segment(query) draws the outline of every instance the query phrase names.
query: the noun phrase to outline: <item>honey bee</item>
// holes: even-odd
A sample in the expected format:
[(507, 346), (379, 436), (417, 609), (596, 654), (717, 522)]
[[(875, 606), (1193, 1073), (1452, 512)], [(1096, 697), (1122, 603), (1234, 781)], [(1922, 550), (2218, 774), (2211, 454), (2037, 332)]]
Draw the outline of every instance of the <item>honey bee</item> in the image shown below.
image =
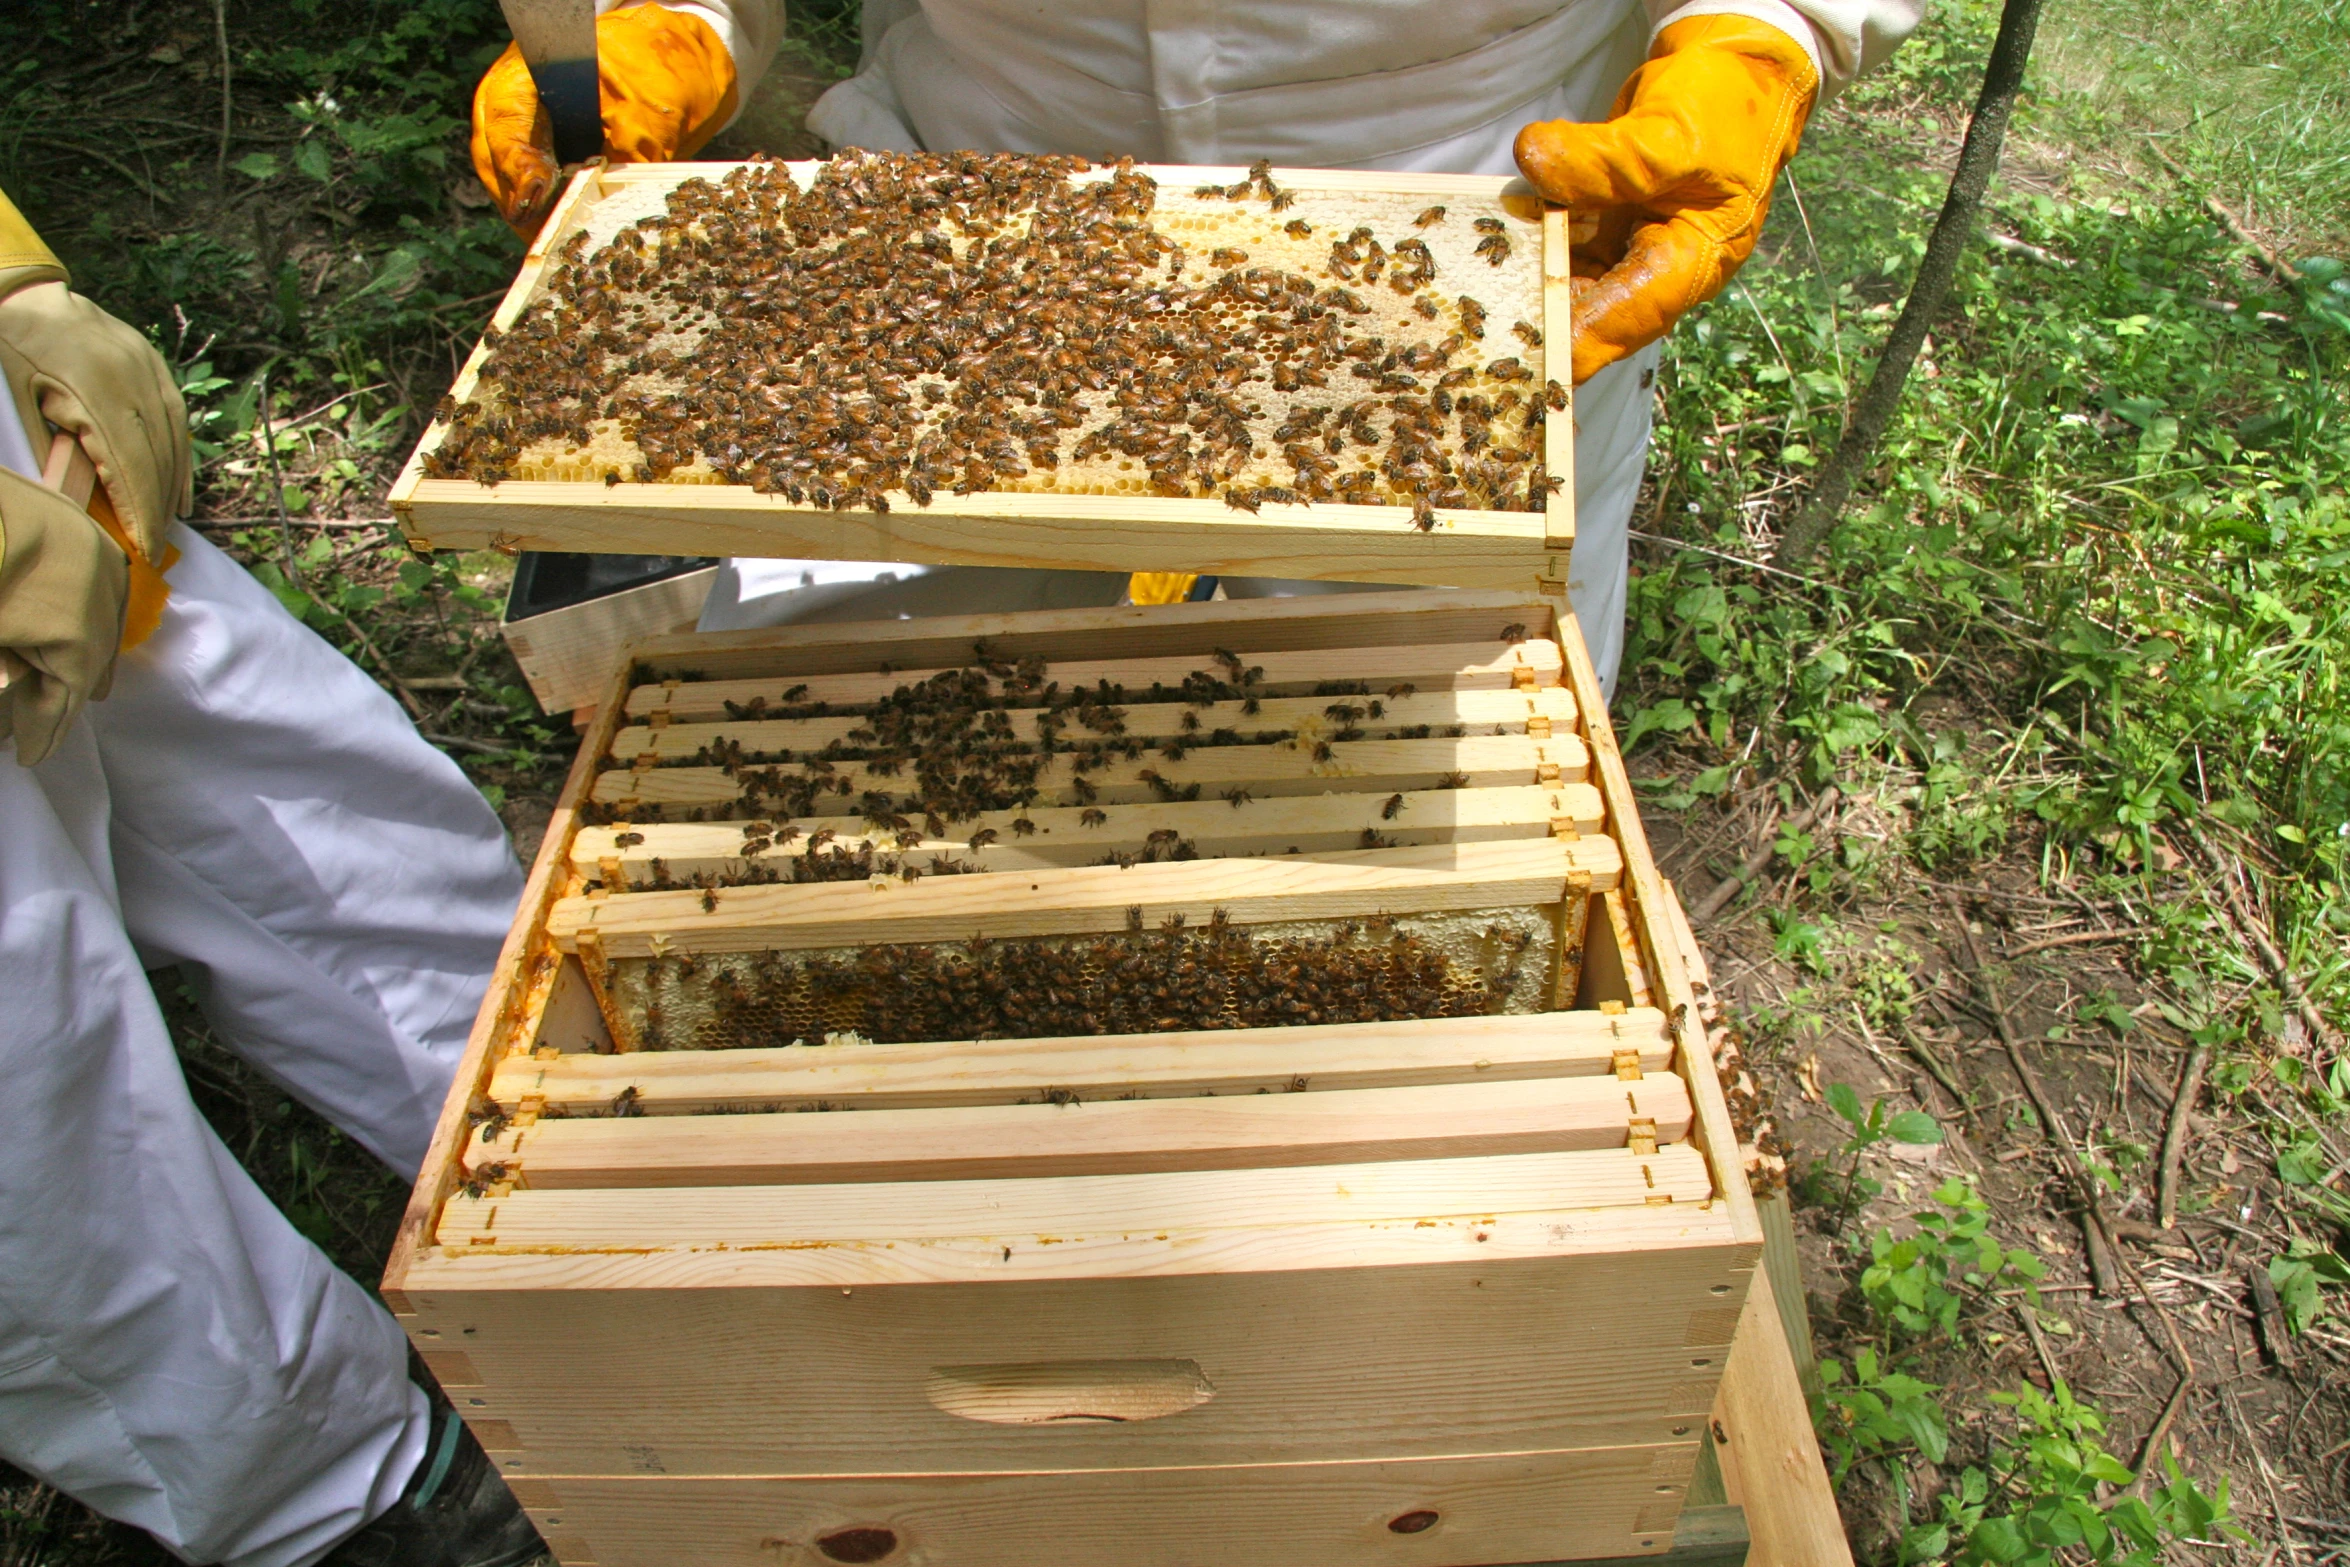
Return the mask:
[(1527, 628), (1524, 622), (1513, 622), (1502, 629), (1499, 640), (1511, 644), (1523, 643), (1526, 639)]
[(1034, 835), (1037, 829), (1033, 821), (1025, 817), (1014, 818), (1011, 824), (1012, 829), (1016, 837), (1022, 837)]
[(1247, 251), (1232, 247), (1219, 247), (1210, 253), (1210, 264), (1219, 267), (1230, 267), (1242, 265), (1249, 259)]
[(1382, 820), (1393, 820), (1402, 810), (1404, 803), (1404, 795), (1399, 792), (1390, 796), (1382, 808), (1381, 814)]
[(1250, 791), (1243, 787), (1235, 786), (1223, 792), (1222, 797), (1232, 808), (1237, 809), (1250, 802), (1253, 797)]
[(1468, 775), (1461, 771), (1450, 771), (1440, 775), (1434, 787), (1440, 789), (1460, 789), (1468, 787)]
[(1313, 231), (1312, 226), (1303, 219), (1293, 219), (1284, 225), (1284, 232), (1292, 238), (1303, 239), (1309, 237)]
[(1096, 828), (1105, 825), (1108, 819), (1105, 811), (1095, 807), (1082, 811), (1079, 819), (1081, 827)]
[(1525, 320), (1519, 320), (1513, 323), (1512, 332), (1530, 347), (1538, 348), (1543, 346), (1543, 333)]
[(1425, 228), (1442, 221), (1447, 213), (1444, 205), (1432, 205), (1419, 213), (1413, 221), (1416, 227)]
[(629, 847), (641, 844), (645, 841), (645, 836), (642, 832), (628, 831), (615, 834), (614, 841), (616, 847)]

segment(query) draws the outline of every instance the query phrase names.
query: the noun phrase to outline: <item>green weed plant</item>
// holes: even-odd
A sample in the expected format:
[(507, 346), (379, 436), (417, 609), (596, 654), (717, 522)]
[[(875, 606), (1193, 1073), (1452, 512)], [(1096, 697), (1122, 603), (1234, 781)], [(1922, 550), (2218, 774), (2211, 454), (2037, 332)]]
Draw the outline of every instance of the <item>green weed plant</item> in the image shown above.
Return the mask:
[(2039, 1259), (2025, 1250), (2004, 1247), (1990, 1233), (1990, 1207), (1971, 1181), (1953, 1178), (1932, 1192), (1933, 1206), (1911, 1216), (1912, 1232), (1897, 1238), (1890, 1230), (1874, 1230), (1869, 1239), (1869, 1261), (1860, 1278), (1860, 1292), (1879, 1322), (1890, 1331), (1911, 1338), (1956, 1333), (1961, 1312), (1996, 1291), (2019, 1287), (2036, 1306), (2036, 1283), (2046, 1272)]

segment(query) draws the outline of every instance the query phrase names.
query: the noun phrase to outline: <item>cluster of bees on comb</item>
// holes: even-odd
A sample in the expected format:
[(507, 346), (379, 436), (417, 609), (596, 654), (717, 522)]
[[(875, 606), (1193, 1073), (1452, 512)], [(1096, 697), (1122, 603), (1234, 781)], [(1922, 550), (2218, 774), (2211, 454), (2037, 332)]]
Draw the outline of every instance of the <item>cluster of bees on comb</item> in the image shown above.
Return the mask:
[[(549, 442), (589, 458), (604, 426), (637, 452), (631, 467), (603, 464), (605, 481), (662, 482), (698, 463), (722, 480), (819, 507), (888, 511), (893, 501), (1000, 489), (1069, 466), (1140, 464), (1153, 495), (1215, 498), (1252, 512), (1269, 503), (1346, 502), (1410, 507), (1414, 526), (1431, 528), (1437, 508), (1539, 511), (1559, 485), (1541, 459), (1545, 416), (1568, 406), (1564, 388), (1488, 342), (1485, 306), (1440, 288), (1436, 255), (1418, 233), (1382, 242), (1367, 224), (1332, 237), (1319, 279), (1219, 246), (1203, 272), (1185, 246), (1153, 225), (1157, 183), (1124, 159), (1098, 179), (1086, 160), (1059, 156), (877, 153), (850, 149), (833, 158), (805, 188), (771, 161), (678, 185), (666, 205), (590, 254), (585, 230), (565, 242), (544, 292), (491, 347), (472, 399), (438, 409), (446, 433), (425, 461), (429, 476), (501, 483)], [(1376, 313), (1358, 290), (1390, 289), (1428, 329), (1408, 342), (1367, 328)], [(1295, 202), (1261, 163), (1240, 183), (1193, 193), (1285, 211)], [(1512, 255), (1508, 224), (1483, 216), (1475, 256), (1498, 268)], [(1319, 244), (1312, 223), (1293, 217), (1280, 233)], [(1540, 349), (1540, 330), (1521, 320), (1513, 329), (1527, 349)], [(1419, 227), (1447, 222), (1443, 207), (1427, 208)]]
[[(861, 722), (808, 754), (751, 750), (735, 739), (720, 739), (660, 765), (720, 768), (742, 791), (727, 806), (684, 808), (682, 820), (743, 820), (747, 874), (675, 882), (656, 861), (652, 885), (659, 888), (867, 878), (874, 874), (954, 874), (966, 867), (937, 857), (921, 868), (873, 853), (870, 840), (850, 850), (820, 828), (784, 871), (757, 864), (759, 856), (797, 841), (799, 829), (772, 820), (842, 815), (835, 799), (851, 797), (866, 828), (908, 850), (978, 815), (1062, 801), (1087, 808), (1088, 826), (1105, 820), (1091, 775), (1119, 761), (1182, 760), (1195, 748), (1291, 742), (1294, 730), (1240, 727), (1261, 708), (1263, 669), (1222, 648), (1175, 687), (1159, 682), (1140, 692), (1110, 681), (1066, 687), (1051, 678), (1044, 658), (999, 659), (981, 642), (972, 664), (899, 686), (886, 697), (852, 710)], [(1315, 694), (1334, 698), (1321, 715), (1335, 727), (1312, 747), (1316, 761), (1330, 761), (1336, 745), (1365, 736), (1362, 723), (1387, 717), (1384, 701), (1362, 680), (1318, 684)], [(726, 705), (734, 721), (835, 717), (828, 703), (798, 701), (806, 688), (794, 686), (773, 706), (762, 699)], [(1148, 740), (1125, 732), (1126, 707), (1137, 702), (1185, 704), (1191, 710), (1177, 734)], [(613, 807), (583, 800), (581, 818), (591, 825), (668, 820), (668, 807), (645, 803)], [(1173, 833), (1159, 833), (1135, 856), (1113, 855), (1107, 864), (1193, 859), (1197, 851)], [(1202, 786), (1168, 781), (1152, 767), (1138, 775), (1159, 802), (1195, 802)], [(1430, 738), (1430, 725), (1393, 728), (1398, 738)], [(903, 788), (857, 787), (870, 779), (906, 780)], [(1249, 802), (1245, 789), (1220, 795), (1237, 810)], [(989, 828), (968, 840), (975, 852), (996, 836)], [(631, 764), (607, 753), (600, 768), (621, 771)], [(1066, 763), (1066, 786), (1046, 776)], [(1388, 699), (1413, 694), (1409, 685), (1389, 689)], [(1449, 725), (1443, 735), (1457, 739), (1463, 726)]]
[(880, 1043), (1163, 1032), (1483, 1015), (1500, 1010), (1515, 995), (1534, 944), (1534, 932), (1517, 924), (1491, 923), (1479, 939), (1479, 962), (1461, 965), (1417, 935), (1380, 920), (1341, 922), (1322, 935), (1252, 934), (1216, 910), (1205, 926), (1188, 927), (1179, 915), (1148, 931), (1137, 907), (1123, 932), (1080, 938), (997, 940), (933, 946), (882, 946), (839, 957), (762, 952), (731, 960), (686, 956), (643, 960), (642, 1049), (756, 1047), (847, 1032)]

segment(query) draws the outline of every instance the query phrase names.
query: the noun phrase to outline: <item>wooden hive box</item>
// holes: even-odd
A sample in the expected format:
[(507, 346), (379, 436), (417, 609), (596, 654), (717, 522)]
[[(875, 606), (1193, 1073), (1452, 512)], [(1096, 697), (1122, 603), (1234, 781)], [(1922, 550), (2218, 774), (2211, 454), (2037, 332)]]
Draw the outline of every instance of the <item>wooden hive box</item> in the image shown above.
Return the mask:
[[(1215, 497), (1151, 495), (1140, 474), (1069, 462), (1074, 430), (1061, 440), (1061, 463), (1000, 488), (955, 495), (943, 484), (927, 505), (891, 490), (886, 510), (798, 503), (692, 466), (659, 483), (621, 482), (617, 470), (549, 448), (527, 470), (496, 484), (427, 474), (451, 427), (444, 416), (430, 428), (390, 493), (392, 512), (416, 549), (474, 548), (897, 561), (923, 564), (1218, 573), (1236, 575), (1563, 592), (1573, 535), (1572, 407), (1564, 379), (1545, 375), (1543, 342), (1566, 342), (1571, 312), (1565, 215), (1544, 207), (1523, 182), (1491, 176), (1283, 169), (1271, 173), (1295, 206), (1197, 201), (1193, 187), (1247, 178), (1241, 169), (1152, 165), (1163, 222), (1189, 245), (1192, 282), (1213, 278), (1204, 258), (1219, 240), (1243, 242), (1260, 258), (1331, 289), (1343, 276), (1318, 254), (1341, 225), (1374, 218), (1382, 235), (1435, 243), (1445, 262), (1423, 291), (1448, 303), (1425, 323), (1403, 311), (1400, 294), (1353, 277), (1380, 333), (1432, 339), (1460, 325), (1456, 291), (1476, 289), (1491, 328), (1456, 351), (1466, 368), (1481, 360), (1524, 364), (1521, 385), (1559, 410), (1544, 422), (1530, 469), (1557, 482), (1542, 510), (1476, 509), (1438, 503), (1423, 531), (1406, 504), (1265, 503), (1243, 511)], [(567, 246), (584, 235), (599, 248), (691, 181), (722, 181), (744, 165), (681, 163), (582, 169), (558, 201), (491, 324), (504, 334), (549, 294)], [(1469, 255), (1479, 219), (1501, 228), (1511, 262), (1493, 268)], [(455, 405), (477, 396), (491, 345), (484, 339), (451, 389)], [(1337, 373), (1317, 398), (1340, 404), (1373, 387)], [(1312, 241), (1287, 240), (1277, 225), (1309, 217), (1317, 227)], [(1412, 209), (1446, 209), (1442, 224), (1415, 231)], [(780, 165), (804, 186), (821, 164)], [(1271, 407), (1279, 396), (1255, 378), (1243, 386)], [(1461, 390), (1500, 386), (1479, 378)]]
[[(985, 1567), (1089, 1563), (1427, 1567), (1598, 1559), (1669, 1551), (1763, 1240), (1682, 953), (1579, 631), (1552, 597), (1467, 590), (1042, 613), (690, 636), (643, 645), (611, 688), (556, 810), (388, 1271), (384, 1295), (565, 1564), (741, 1567), (878, 1561)], [(878, 1043), (757, 1010), (688, 1016), (693, 990), (842, 951), (1031, 952), (1023, 943), (1182, 943), (1170, 917), (1276, 949), (1279, 931), (1353, 954), (1412, 932), (1533, 954), (1487, 981), (1509, 1010), (1356, 1022)], [(741, 885), (833, 829), (832, 856), (867, 834), (854, 791), (786, 826), (761, 803), (758, 758), (816, 746), (880, 696), (978, 658), (1076, 686), (1122, 685), (1124, 734), (1162, 750), (1092, 772), (1095, 822), (1059, 763), (1020, 812), (886, 835), (890, 855), (918, 865), (945, 854), (983, 873)], [(1235, 728), (1236, 696), (1203, 707), (1176, 690), (1193, 671), (1245, 681), (1265, 733), (1183, 749), (1184, 715)]]

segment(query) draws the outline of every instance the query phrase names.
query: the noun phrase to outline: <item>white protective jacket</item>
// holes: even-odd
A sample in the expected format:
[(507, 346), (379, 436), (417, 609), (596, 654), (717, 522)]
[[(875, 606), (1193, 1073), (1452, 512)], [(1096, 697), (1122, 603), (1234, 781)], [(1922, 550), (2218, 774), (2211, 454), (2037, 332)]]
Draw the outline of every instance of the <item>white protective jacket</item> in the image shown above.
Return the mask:
[[(1530, 120), (1599, 121), (1661, 27), (1687, 17), (1731, 13), (1773, 23), (1799, 40), (1818, 63), (1826, 96), (1885, 58), (1920, 21), (1921, 0), (1309, 0), (864, 0), (861, 70), (823, 95), (808, 126), (831, 143), (876, 149), (1059, 152), (1178, 164), (1312, 166), (1512, 174), (1514, 135)], [(1612, 690), (1621, 651), (1629, 519), (1643, 472), (1656, 353), (1653, 347), (1603, 371), (1576, 394), (1577, 539), (1569, 593), (1605, 686)], [(730, 607), (709, 629), (799, 618), (786, 593), (759, 612), (761, 568), (745, 562), (721, 587)], [(723, 14), (731, 36), (771, 38), (784, 0), (694, 0), (699, 15)], [(739, 55), (747, 98), (753, 68)], [(897, 613), (883, 595), (875, 611)]]

